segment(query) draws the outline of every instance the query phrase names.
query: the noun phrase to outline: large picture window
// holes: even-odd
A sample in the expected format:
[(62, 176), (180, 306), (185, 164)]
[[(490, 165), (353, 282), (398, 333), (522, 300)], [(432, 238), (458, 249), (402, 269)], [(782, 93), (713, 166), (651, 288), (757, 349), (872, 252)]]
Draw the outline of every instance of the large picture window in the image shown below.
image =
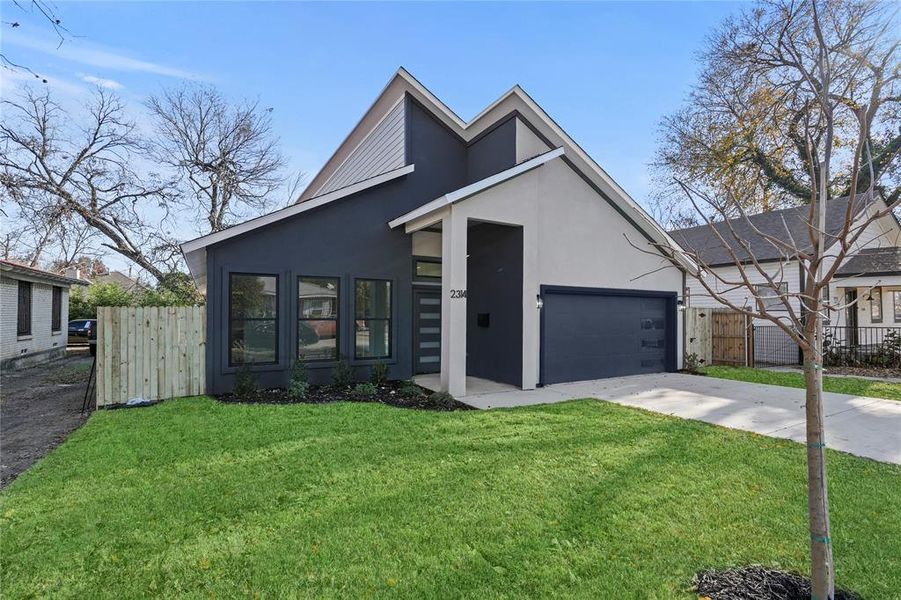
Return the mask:
[(277, 362), (278, 352), (278, 277), (273, 275), (237, 274), (232, 273), (229, 282), (229, 365), (254, 364), (271, 364)]
[(392, 307), (391, 282), (386, 280), (358, 279), (355, 283), (355, 359), (377, 359), (390, 357), (391, 353)]
[(32, 282), (18, 281), (17, 318), (17, 335), (22, 336), (31, 335), (32, 331), (31, 325), (32, 317)]
[(307, 361), (330, 360), (337, 360), (339, 355), (338, 336), (339, 301), (339, 278), (301, 277), (298, 280), (298, 356)]
[(57, 332), (61, 331), (62, 295), (62, 287), (53, 286), (52, 289), (52, 296), (51, 329), (52, 332)]

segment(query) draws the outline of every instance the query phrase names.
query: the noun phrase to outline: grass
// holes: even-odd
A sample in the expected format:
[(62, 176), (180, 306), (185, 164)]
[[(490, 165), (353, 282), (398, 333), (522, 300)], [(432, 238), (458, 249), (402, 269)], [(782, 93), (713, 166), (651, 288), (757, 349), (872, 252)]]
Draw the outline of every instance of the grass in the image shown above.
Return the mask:
[[(150, 408), (98, 412), (64, 444), (0, 494), (0, 586), (5, 597), (358, 597), (473, 598), (530, 597), (689, 598), (690, 579), (700, 568), (758, 563), (806, 572), (808, 564), (804, 453), (801, 445), (590, 400), (508, 410), (437, 413), (352, 403), (321, 405), (223, 405), (206, 398), (175, 400)], [(838, 584), (874, 598), (892, 597), (901, 586), (901, 468), (830, 451), (831, 497)]]
[[(788, 371), (776, 371), (743, 367), (719, 366), (703, 367), (702, 372), (709, 376), (726, 379), (804, 389), (805, 385), (803, 373)], [(901, 401), (901, 384), (889, 382), (849, 377), (829, 377), (827, 374), (824, 378), (824, 391), (831, 392)]]

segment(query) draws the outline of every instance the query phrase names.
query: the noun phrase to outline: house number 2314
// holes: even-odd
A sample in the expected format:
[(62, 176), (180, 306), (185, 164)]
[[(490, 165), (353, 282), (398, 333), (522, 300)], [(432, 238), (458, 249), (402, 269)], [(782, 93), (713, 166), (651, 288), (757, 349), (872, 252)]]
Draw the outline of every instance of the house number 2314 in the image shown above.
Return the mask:
[(467, 293), (465, 289), (452, 289), (450, 292), (450, 297), (456, 299), (462, 298), (466, 298)]

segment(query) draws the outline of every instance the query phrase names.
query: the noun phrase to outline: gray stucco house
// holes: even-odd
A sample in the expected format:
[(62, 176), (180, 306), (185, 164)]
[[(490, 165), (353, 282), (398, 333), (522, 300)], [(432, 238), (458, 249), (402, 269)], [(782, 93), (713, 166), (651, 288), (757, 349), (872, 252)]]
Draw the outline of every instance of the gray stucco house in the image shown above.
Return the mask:
[(477, 377), (528, 389), (553, 383), (678, 369), (683, 351), (677, 303), (684, 293), (685, 275), (654, 250), (656, 244), (673, 244), (671, 238), (517, 85), (466, 123), (405, 70), (400, 69), (294, 205), (181, 245), (190, 271), (208, 301), (207, 374), (211, 394), (231, 390), (237, 367), (247, 360), (265, 386), (285, 386), (292, 362), (299, 354), (307, 360), (312, 383), (328, 382), (338, 356), (346, 356), (359, 378), (366, 377), (373, 363), (386, 362), (392, 378), (433, 377), (454, 396), (466, 395), (467, 379)]

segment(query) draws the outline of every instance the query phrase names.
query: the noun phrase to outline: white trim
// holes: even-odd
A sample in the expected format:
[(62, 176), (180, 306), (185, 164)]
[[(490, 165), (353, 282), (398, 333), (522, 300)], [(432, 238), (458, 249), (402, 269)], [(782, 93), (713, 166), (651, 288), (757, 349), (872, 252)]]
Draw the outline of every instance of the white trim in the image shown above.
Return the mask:
[(301, 203), (293, 204), (287, 207), (242, 223), (221, 231), (210, 234), (182, 243), (180, 246), (189, 270), (199, 290), (205, 294), (206, 282), (206, 247), (243, 234), (278, 221), (313, 209), (414, 172), (414, 165), (410, 164), (328, 193)]
[(310, 199), (261, 216), (218, 232), (213, 233), (182, 243), (180, 247), (185, 254), (242, 234), (277, 221), (302, 213), (334, 201), (409, 174), (414, 171), (414, 164), (399, 168)]
[(429, 214), (446, 206), (462, 200), (540, 166), (551, 160), (564, 155), (564, 148), (560, 147), (540, 155), (513, 167), (449, 193), (437, 199), (427, 203), (389, 222), (388, 226), (392, 229)]
[[(379, 127), (404, 100), (403, 94), (382, 116), (369, 131), (332, 172), (329, 176), (318, 188), (320, 190), (327, 187), (328, 185), (341, 170), (344, 165), (352, 158), (359, 149), (373, 134)], [(405, 162), (408, 157), (405, 156)]]

